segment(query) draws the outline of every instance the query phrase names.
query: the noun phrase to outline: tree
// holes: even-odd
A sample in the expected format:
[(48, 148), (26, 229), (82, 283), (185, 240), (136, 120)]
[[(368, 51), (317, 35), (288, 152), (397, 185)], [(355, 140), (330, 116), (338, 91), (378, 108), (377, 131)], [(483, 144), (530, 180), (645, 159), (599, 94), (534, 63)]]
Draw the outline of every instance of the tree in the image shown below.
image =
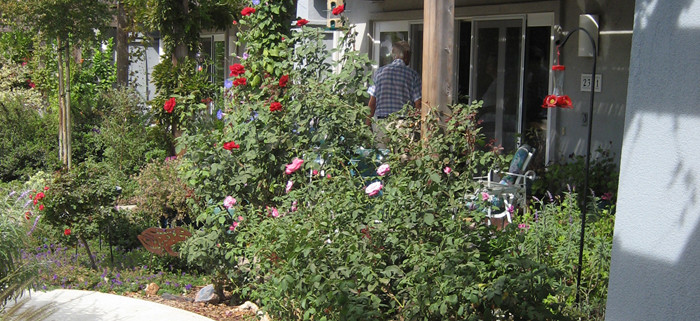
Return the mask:
[(224, 29), (232, 23), (236, 13), (242, 5), (243, 0), (122, 0), (125, 6), (135, 13), (134, 19), (141, 22), (145, 31), (160, 31), (166, 54), (171, 57), (172, 63), (176, 64), (184, 58), (197, 51), (199, 44), (199, 36), (202, 30), (209, 30), (214, 29), (219, 30)]
[(38, 35), (42, 41), (49, 44), (53, 43), (57, 50), (58, 72), (59, 120), (59, 155), (64, 166), (71, 168), (71, 147), (70, 86), (71, 49), (79, 46), (83, 40), (95, 38), (95, 30), (105, 27), (111, 18), (109, 3), (104, 0), (26, 0), (24, 1), (3, 1), (0, 5), (0, 24), (16, 29), (28, 30)]

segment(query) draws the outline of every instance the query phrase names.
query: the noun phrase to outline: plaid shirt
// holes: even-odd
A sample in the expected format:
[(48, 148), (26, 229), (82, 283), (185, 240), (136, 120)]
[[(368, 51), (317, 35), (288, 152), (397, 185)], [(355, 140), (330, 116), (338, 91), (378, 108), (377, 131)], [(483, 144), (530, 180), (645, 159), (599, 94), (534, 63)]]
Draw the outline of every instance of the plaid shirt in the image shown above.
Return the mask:
[(376, 104), (375, 117), (380, 118), (384, 118), (393, 113), (401, 110), (407, 104), (411, 105), (416, 101), (421, 99), (421, 77), (417, 72), (407, 66), (402, 59), (395, 59), (392, 63), (384, 66), (378, 69), (373, 78), (375, 85), (368, 89), (369, 94), (376, 97)]

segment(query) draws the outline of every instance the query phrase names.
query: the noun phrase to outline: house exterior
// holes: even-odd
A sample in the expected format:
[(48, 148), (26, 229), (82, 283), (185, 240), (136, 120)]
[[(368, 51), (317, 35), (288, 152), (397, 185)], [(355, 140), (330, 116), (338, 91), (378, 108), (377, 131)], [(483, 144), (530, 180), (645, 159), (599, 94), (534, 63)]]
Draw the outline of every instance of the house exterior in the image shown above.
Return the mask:
[[(580, 53), (578, 36), (574, 36), (560, 51), (559, 62), (567, 66), (564, 86), (573, 102), (574, 109), (541, 108), (542, 101), (552, 88), (551, 66), (557, 61), (557, 44), (568, 31), (578, 28), (581, 15), (588, 14), (593, 16), (599, 27), (595, 35), (598, 46), (597, 73), (600, 78), (595, 95), (592, 149), (608, 149), (619, 159), (622, 144), (628, 75), (633, 23), (634, 0), (613, 1), (565, 0), (544, 1), (454, 0), (452, 103), (467, 103), (473, 100), (484, 100), (482, 119), (486, 135), (512, 152), (519, 143), (527, 143), (538, 148), (536, 160), (542, 165), (557, 161), (565, 161), (570, 154), (585, 155), (588, 120), (592, 119), (587, 113), (590, 97), (590, 89), (582, 89), (582, 84), (591, 73), (593, 58)], [(413, 48), (412, 68), (423, 72), (422, 51), (430, 45), (423, 43), (424, 0), (345, 0), (345, 14), (358, 31), (357, 49), (370, 55), (378, 67), (389, 62), (391, 43), (396, 40), (408, 40)], [(326, 0), (298, 1), (319, 7), (326, 4)]]

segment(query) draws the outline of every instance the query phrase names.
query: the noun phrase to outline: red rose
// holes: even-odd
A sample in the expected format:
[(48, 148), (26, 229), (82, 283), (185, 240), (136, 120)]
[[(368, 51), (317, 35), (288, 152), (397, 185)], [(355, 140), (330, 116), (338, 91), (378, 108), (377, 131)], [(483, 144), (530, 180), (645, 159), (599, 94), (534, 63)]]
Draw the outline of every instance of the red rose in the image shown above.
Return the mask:
[(284, 75), (280, 78), (279, 82), (279, 86), (282, 87), (286, 87), (289, 77), (288, 75)]
[(42, 204), (39, 205), (39, 210), (43, 210), (44, 209), (44, 205)]
[(40, 192), (36, 195), (35, 199), (38, 200), (40, 200), (44, 198), (45, 196), (46, 195), (42, 192)]
[(48, 185), (47, 187), (46, 185), (44, 188), (45, 191), (48, 191), (49, 189)]
[(344, 5), (341, 5), (336, 7), (332, 10), (332, 14), (334, 15), (338, 15), (344, 12)]
[(229, 67), (230, 71), (230, 75), (229, 76), (237, 77), (245, 72), (245, 67), (237, 62)]
[(282, 107), (281, 103), (277, 102), (272, 102), (274, 103), (271, 103), (269, 108), (271, 112), (278, 111), (282, 109)]
[(33, 201), (33, 203), (35, 206), (38, 202), (38, 199), (35, 198)]
[(243, 16), (247, 16), (253, 13), (255, 13), (256, 10), (254, 8), (248, 7), (244, 7), (246, 8), (242, 9), (241, 14)]
[(27, 213), (26, 211), (24, 215), (27, 220), (29, 220), (31, 216), (31, 212), (28, 211)]
[(67, 228), (67, 229), (64, 230), (64, 234), (65, 236), (69, 236), (71, 234), (71, 230)]
[(172, 113), (176, 104), (176, 101), (174, 97), (172, 97), (167, 101), (166, 101), (163, 108), (168, 113)]
[(306, 19), (302, 19), (304, 18), (297, 20), (296, 25), (299, 27), (303, 26), (309, 23), (310, 22)]
[(246, 85), (247, 81), (248, 80), (244, 77), (240, 77), (235, 79), (234, 78), (233, 84), (234, 86), (245, 85)]
[(223, 144), (223, 148), (227, 150), (238, 149), (240, 148), (240, 145), (237, 144), (233, 141), (231, 141)]

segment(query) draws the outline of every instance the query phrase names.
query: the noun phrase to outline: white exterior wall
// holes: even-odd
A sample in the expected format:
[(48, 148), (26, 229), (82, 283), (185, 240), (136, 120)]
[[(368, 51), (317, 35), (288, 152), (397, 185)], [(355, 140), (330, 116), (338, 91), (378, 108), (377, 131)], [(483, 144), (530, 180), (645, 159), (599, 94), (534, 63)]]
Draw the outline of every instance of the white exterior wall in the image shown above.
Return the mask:
[(700, 320), (700, 243), (700, 143), (698, 139), (700, 131), (700, 41), (700, 0), (636, 0), (636, 6), (623, 145), (621, 161), (621, 173), (606, 316), (608, 321), (651, 320)]

